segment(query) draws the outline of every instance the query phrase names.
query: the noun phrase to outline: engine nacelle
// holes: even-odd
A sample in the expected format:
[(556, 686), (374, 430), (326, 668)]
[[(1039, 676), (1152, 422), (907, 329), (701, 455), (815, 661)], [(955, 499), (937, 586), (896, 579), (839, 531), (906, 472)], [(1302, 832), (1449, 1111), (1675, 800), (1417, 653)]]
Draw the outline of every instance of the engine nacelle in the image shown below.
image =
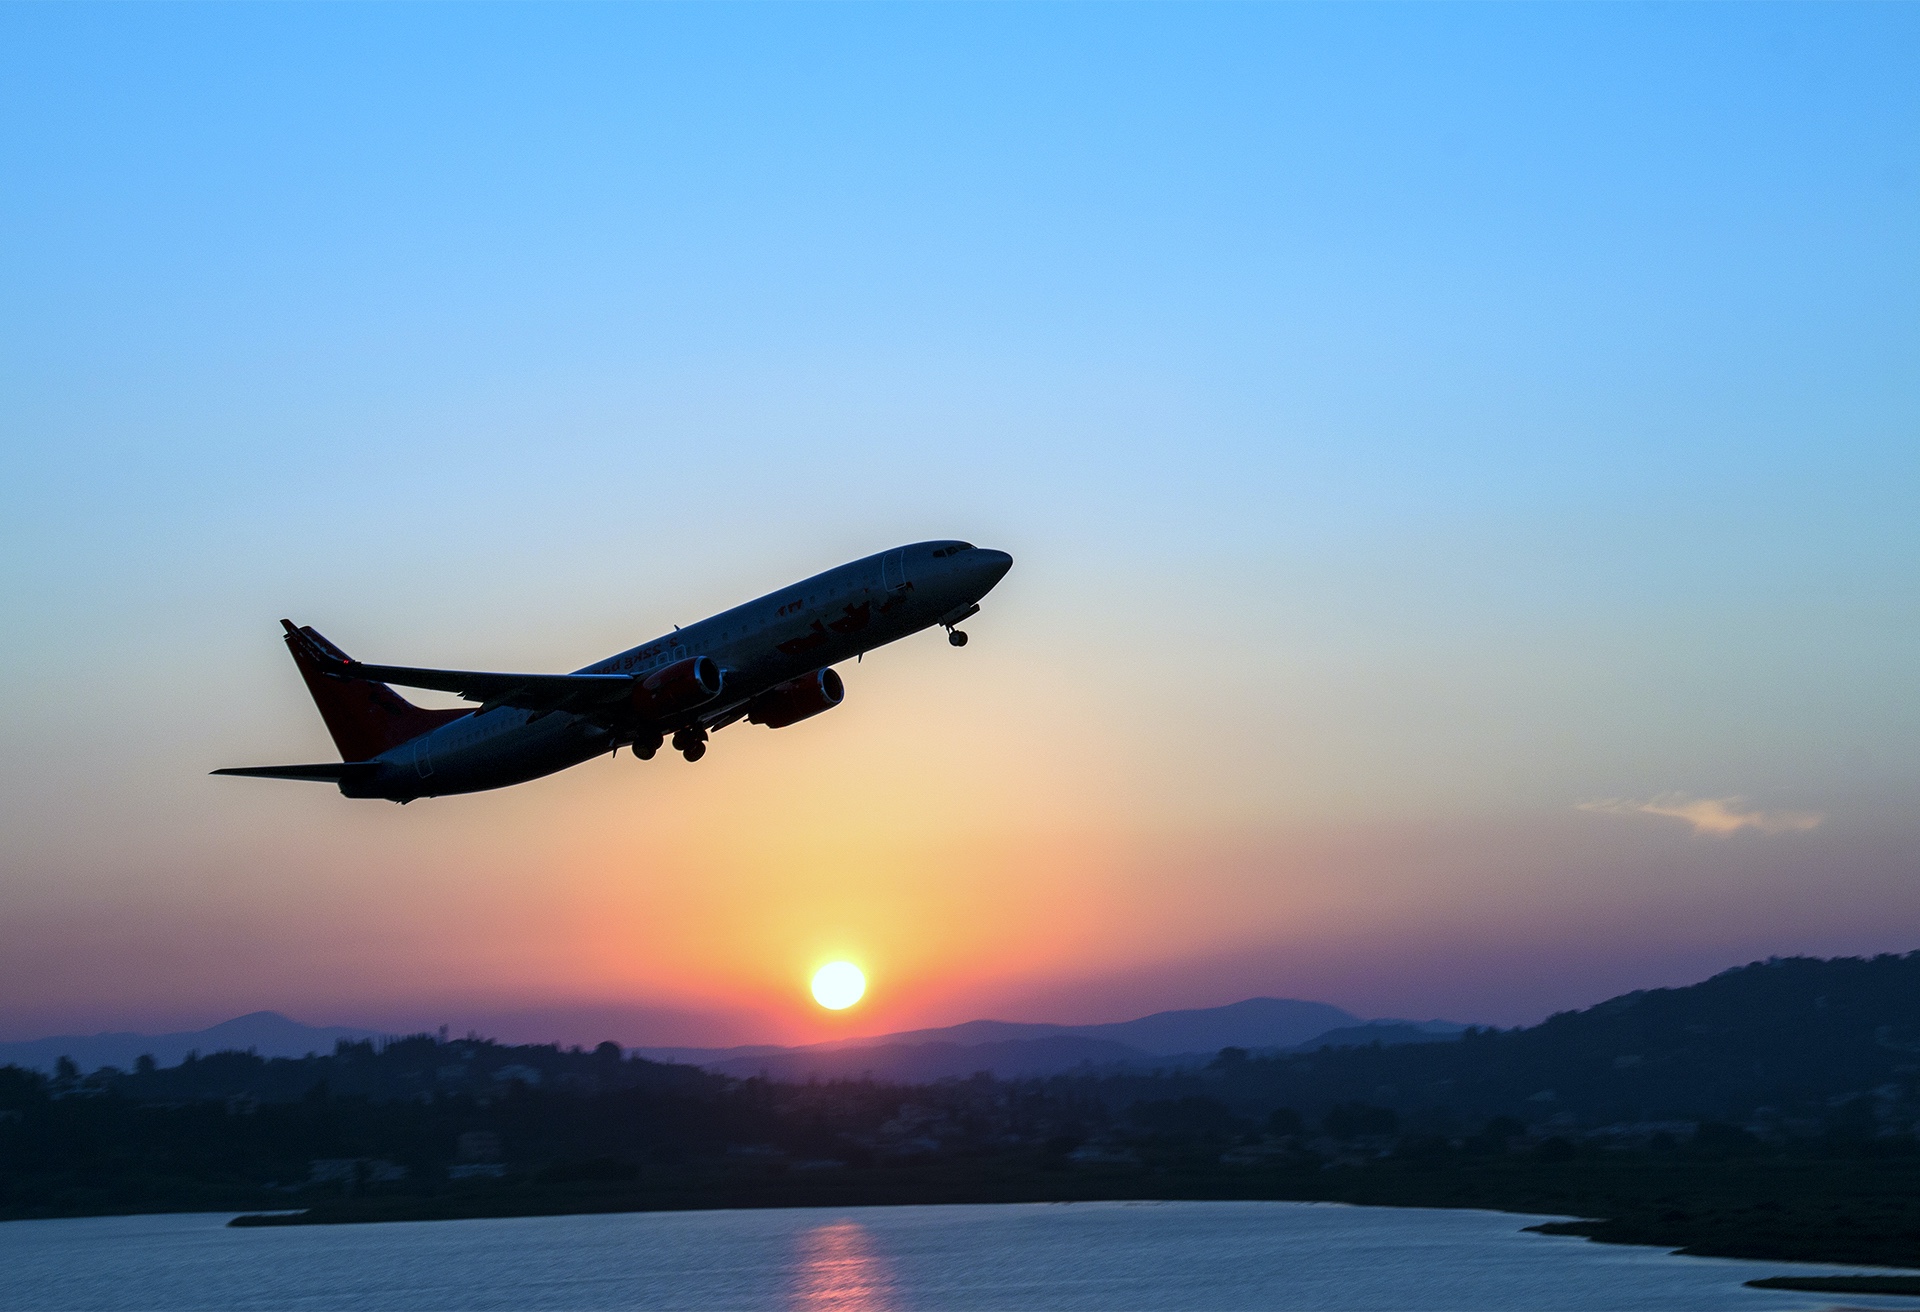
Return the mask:
[(844, 683), (832, 668), (822, 668), (802, 677), (782, 683), (753, 699), (747, 708), (749, 722), (773, 728), (785, 727), (837, 706), (844, 698)]
[(632, 704), (644, 720), (657, 721), (669, 719), (711, 701), (720, 695), (724, 682), (723, 671), (711, 657), (702, 655), (680, 661), (656, 671), (640, 680), (631, 695)]

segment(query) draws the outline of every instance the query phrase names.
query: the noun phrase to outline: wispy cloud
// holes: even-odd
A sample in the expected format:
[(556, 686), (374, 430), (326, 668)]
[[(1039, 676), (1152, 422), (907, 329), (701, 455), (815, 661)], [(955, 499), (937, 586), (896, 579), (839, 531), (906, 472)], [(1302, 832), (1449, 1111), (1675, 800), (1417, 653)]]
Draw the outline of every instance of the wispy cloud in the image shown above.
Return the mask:
[(1745, 797), (1694, 798), (1682, 793), (1668, 792), (1644, 801), (1616, 798), (1577, 803), (1578, 810), (1594, 813), (1616, 815), (1647, 815), (1677, 819), (1688, 823), (1696, 835), (1726, 837), (1745, 829), (1771, 834), (1811, 831), (1825, 820), (1825, 813), (1806, 811), (1747, 809)]

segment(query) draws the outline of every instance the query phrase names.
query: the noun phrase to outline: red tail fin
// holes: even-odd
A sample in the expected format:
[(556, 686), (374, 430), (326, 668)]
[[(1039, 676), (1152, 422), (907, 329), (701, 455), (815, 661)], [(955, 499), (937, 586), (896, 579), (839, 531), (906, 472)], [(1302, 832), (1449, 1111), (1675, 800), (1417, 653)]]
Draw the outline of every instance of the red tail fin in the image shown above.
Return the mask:
[(470, 712), (465, 709), (429, 709), (412, 705), (384, 684), (327, 673), (324, 664), (350, 659), (342, 651), (309, 626), (297, 627), (284, 618), (285, 640), (330, 733), (345, 761), (364, 761)]

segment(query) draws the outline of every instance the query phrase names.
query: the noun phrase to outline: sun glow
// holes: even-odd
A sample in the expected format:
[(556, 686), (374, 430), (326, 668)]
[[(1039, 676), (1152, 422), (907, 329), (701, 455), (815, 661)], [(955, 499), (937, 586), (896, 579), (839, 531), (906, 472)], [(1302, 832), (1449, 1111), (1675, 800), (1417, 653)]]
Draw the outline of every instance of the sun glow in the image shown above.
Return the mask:
[(822, 1006), (830, 1010), (844, 1010), (859, 1001), (865, 992), (866, 982), (863, 973), (851, 962), (838, 961), (822, 966), (813, 976), (811, 988), (815, 1000)]

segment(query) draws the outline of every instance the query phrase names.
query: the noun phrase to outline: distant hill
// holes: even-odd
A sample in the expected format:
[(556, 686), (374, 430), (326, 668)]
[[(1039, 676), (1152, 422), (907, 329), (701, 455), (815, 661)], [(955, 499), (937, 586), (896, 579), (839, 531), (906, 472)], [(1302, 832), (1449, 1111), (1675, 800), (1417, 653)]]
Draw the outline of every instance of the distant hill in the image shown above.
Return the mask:
[[(1286, 1046), (1266, 1045), (1222, 1044), (1222, 1048), (1240, 1048), (1252, 1056), (1266, 1058), (1331, 1049), (1366, 1047), (1390, 1047), (1413, 1044), (1444, 1043), (1459, 1040), (1471, 1026), (1443, 1020), (1417, 1022), (1398, 1019), (1377, 1019), (1324, 1031), (1301, 1043)], [(1136, 1067), (1168, 1070), (1189, 1069), (1210, 1065), (1220, 1054), (1220, 1048), (1145, 1058), (1131, 1063)]]
[(1143, 1068), (1202, 1065), (1227, 1046), (1268, 1051), (1290, 1049), (1328, 1032), (1367, 1027), (1356, 1016), (1330, 1004), (1292, 999), (1256, 998), (1218, 1007), (1164, 1012), (1128, 1021), (1082, 1026), (978, 1020), (947, 1027), (902, 1032), (795, 1048), (760, 1046), (727, 1049), (643, 1048), (634, 1051), (650, 1060), (682, 1063), (740, 1077), (766, 1073), (781, 1080), (868, 1074), (880, 1079), (911, 1081), (970, 1075), (983, 1070), (1004, 1078), (1061, 1073), (1086, 1066)]
[(1359, 1025), (1361, 1019), (1335, 1006), (1319, 1002), (1262, 997), (1212, 1008), (1162, 1012), (1131, 1021), (1071, 1028), (1068, 1033), (1126, 1044), (1149, 1054), (1162, 1056), (1196, 1052), (1216, 1053), (1224, 1047), (1260, 1048), (1296, 1046), (1336, 1028)]
[(973, 1044), (943, 1042), (887, 1043), (821, 1050), (787, 1050), (765, 1055), (738, 1057), (703, 1064), (709, 1071), (741, 1077), (764, 1075), (793, 1083), (811, 1078), (857, 1078), (864, 1075), (891, 1082), (922, 1083), (947, 1078), (963, 1078), (984, 1070), (1002, 1079), (1050, 1075), (1089, 1065), (1098, 1068), (1139, 1064), (1151, 1060), (1147, 1055), (1118, 1043), (1069, 1035), (1050, 1036)]
[(1332, 1029), (1294, 1047), (1293, 1051), (1312, 1051), (1323, 1047), (1342, 1048), (1374, 1045), (1389, 1046), (1457, 1041), (1470, 1026), (1442, 1020), (1419, 1022), (1394, 1019), (1376, 1019), (1360, 1025)]
[(299, 1057), (310, 1053), (330, 1053), (339, 1039), (354, 1041), (378, 1037), (377, 1031), (343, 1027), (311, 1027), (273, 1011), (257, 1011), (196, 1031), (151, 1035), (123, 1032), (57, 1036), (32, 1041), (0, 1042), (0, 1065), (15, 1065), (50, 1073), (61, 1056), (71, 1057), (83, 1072), (109, 1065), (130, 1070), (140, 1054), (152, 1055), (160, 1066), (177, 1065), (191, 1050), (207, 1054), (223, 1050), (254, 1051), (265, 1057)]

